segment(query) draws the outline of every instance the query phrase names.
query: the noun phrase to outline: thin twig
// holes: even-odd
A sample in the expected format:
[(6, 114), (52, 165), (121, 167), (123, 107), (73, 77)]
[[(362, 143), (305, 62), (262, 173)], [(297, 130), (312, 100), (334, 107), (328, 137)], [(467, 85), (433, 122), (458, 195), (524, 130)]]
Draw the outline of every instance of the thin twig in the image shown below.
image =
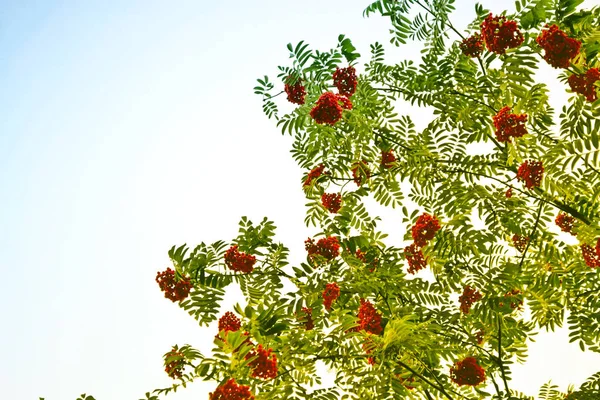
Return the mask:
[[(464, 40), (466, 39), (453, 25), (448, 19), (444, 20), (443, 19), (439, 19), (437, 15), (430, 9), (426, 7), (419, 1), (416, 2), (416, 3), (437, 19), (441, 20), (440, 21), (446, 25), (453, 31), (462, 39), (460, 40)], [(484, 76), (486, 76), (486, 70), (484, 66), (482, 61), (481, 56), (477, 56), (477, 59), (481, 69)]]
[[(483, 173), (470, 171), (461, 169), (443, 169), (442, 171), (447, 173), (456, 172), (460, 172), (470, 174), (487, 178), (496, 181), (533, 199), (549, 204), (582, 221), (587, 225), (591, 225), (589, 218), (573, 208), (565, 204), (559, 203), (561, 202), (547, 200), (533, 195), (513, 186), (506, 182), (502, 180), (497, 178)], [(544, 194), (545, 193), (538, 188), (534, 188), (536, 189), (536, 193)]]
[(284, 91), (282, 91), (272, 96), (266, 97), (266, 95), (263, 95), (263, 102), (274, 98), (279, 96), (280, 95), (284, 93)]
[(469, 99), (479, 104), (489, 108), (490, 109), (496, 113), (499, 111), (492, 106), (490, 106), (490, 105), (472, 97), (472, 96), (467, 95), (456, 90), (451, 90), (450, 92), (461, 96)]
[(534, 235), (538, 227), (542, 209), (544, 203), (540, 201), (540, 203), (537, 214), (536, 219), (528, 240), (519, 264), (519, 271), (522, 271), (522, 268), (527, 251), (528, 250), (533, 239), (533, 235)]
[(422, 380), (429, 385), (442, 393), (447, 399), (452, 400), (454, 399), (445, 391), (445, 390), (442, 386), (438, 386), (436, 385), (428, 379), (414, 370), (406, 364), (401, 361), (397, 361), (399, 365), (406, 369)]
[(502, 351), (501, 340), (502, 332), (501, 325), (502, 325), (500, 316), (499, 318), (498, 316), (498, 359), (501, 372), (502, 379), (504, 384), (507, 396), (510, 396), (510, 392), (507, 381), (506, 377), (502, 360)]

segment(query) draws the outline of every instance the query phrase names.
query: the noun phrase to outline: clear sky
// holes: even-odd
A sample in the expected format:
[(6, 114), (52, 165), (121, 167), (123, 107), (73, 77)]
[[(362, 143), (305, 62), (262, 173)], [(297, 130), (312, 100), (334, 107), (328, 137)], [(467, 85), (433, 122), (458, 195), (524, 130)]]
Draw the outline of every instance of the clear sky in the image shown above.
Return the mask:
[[(157, 271), (169, 266), (167, 252), (171, 245), (234, 238), (241, 215), (257, 221), (266, 215), (278, 225), (278, 238), (292, 249), (295, 262), (303, 259), (303, 240), (314, 231), (304, 228), (304, 198), (301, 189), (301, 171), (289, 155), (290, 139), (281, 136), (274, 124), (262, 115), (259, 98), (251, 92), (257, 77), (277, 74), (276, 66), (287, 64), (286, 43), (305, 39), (315, 48), (330, 49), (341, 32), (350, 37), (365, 57), (372, 41), (388, 42), (388, 22), (380, 18), (362, 19), (365, 0), (328, 1), (312, 0), (299, 1), (113, 0), (96, 1), (2, 0), (0, 6), (0, 266), (4, 284), (0, 296), (1, 316), (0, 351), (5, 360), (0, 365), (0, 398), (14, 400), (26, 399), (69, 400), (86, 391), (100, 400), (138, 399), (152, 389), (171, 385), (162, 367), (162, 356), (174, 344), (190, 344), (208, 351), (215, 329), (199, 329), (193, 319), (161, 295), (154, 280)], [(551, 379), (565, 388), (568, 382), (579, 383), (600, 364), (600, 358), (567, 345), (564, 333), (542, 336), (531, 348), (530, 365), (515, 371), (514, 388), (534, 394), (541, 383)], [(205, 398), (215, 383), (199, 383), (168, 397), (177, 400)], [(472, 0), (458, 1), (457, 26), (463, 26), (474, 16)], [(415, 55), (417, 48), (394, 48), (387, 46), (391, 62)], [(484, 6), (496, 11), (512, 6), (512, 1), (483, 1)], [(389, 221), (385, 228), (396, 229)]]

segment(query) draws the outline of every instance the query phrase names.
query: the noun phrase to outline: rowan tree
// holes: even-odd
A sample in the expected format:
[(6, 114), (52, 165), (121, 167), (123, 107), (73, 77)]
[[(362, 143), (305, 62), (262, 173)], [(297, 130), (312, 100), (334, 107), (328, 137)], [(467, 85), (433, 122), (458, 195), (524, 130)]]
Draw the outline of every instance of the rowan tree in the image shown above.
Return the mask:
[[(599, 66), (600, 8), (580, 9), (581, 0), (516, 0), (514, 13), (475, 5), (474, 19), (463, 32), (452, 25), (453, 0), (377, 0), (366, 7), (364, 16), (380, 14), (391, 21), (391, 43), (400, 48), (410, 42), (422, 45), (422, 60), (387, 64), (381, 43), (371, 44), (371, 56), (362, 59), (350, 39), (340, 34), (336, 48), (327, 51), (311, 49), (308, 43), (289, 44), (290, 63), (279, 67), (278, 79), (260, 78), (254, 92), (262, 97), (264, 113), (292, 138), (292, 156), (306, 172), (298, 184), (308, 200), (305, 223), (315, 231), (305, 242), (306, 260), (295, 267), (288, 264), (289, 248), (274, 240), (275, 224), (266, 219), (256, 224), (242, 217), (237, 238), (189, 248), (184, 244), (168, 251), (174, 266), (156, 277), (168, 297), (205, 326), (218, 319), (212, 355), (204, 355), (187, 345), (171, 349), (165, 356), (165, 369), (176, 383), (147, 397), (160, 396), (197, 379), (216, 382), (209, 399), (480, 399), (531, 399), (510, 388), (512, 364), (526, 361), (528, 339), (540, 331), (568, 325), (570, 340), (586, 351), (600, 352), (600, 135)], [(384, 207), (396, 208), (403, 217), (404, 243), (389, 243), (366, 204), (373, 200)], [(539, 390), (542, 399), (600, 399), (600, 371), (579, 387), (564, 394), (548, 383)], [(219, 307), (231, 284), (240, 286), (246, 303), (227, 311)], [(425, 128), (419, 130), (401, 104), (433, 111)], [(569, 98), (560, 111), (551, 107), (549, 83), (564, 88)], [(541, 63), (560, 70), (557, 82), (541, 82), (535, 77)], [(335, 385), (321, 388), (316, 363), (324, 363), (335, 377)], [(288, 113), (279, 112), (285, 102)]]

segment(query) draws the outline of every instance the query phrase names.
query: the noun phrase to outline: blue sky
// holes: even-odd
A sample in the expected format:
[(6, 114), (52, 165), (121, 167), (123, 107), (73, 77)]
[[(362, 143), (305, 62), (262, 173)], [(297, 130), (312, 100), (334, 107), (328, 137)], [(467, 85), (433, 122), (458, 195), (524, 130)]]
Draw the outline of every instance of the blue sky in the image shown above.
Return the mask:
[[(330, 49), (341, 32), (350, 37), (365, 57), (372, 41), (387, 42), (387, 20), (361, 18), (365, 0), (284, 2), (280, 1), (176, 1), (76, 1), (1, 1), (0, 14), (0, 265), (5, 284), (0, 296), (3, 320), (0, 349), (6, 360), (0, 367), (2, 398), (69, 400), (86, 391), (100, 400), (134, 399), (155, 388), (170, 385), (170, 380), (162, 370), (162, 356), (174, 343), (204, 347), (214, 330), (199, 329), (193, 319), (162, 297), (154, 280), (156, 272), (168, 266), (167, 250), (174, 244), (207, 242), (235, 237), (239, 218), (244, 214), (257, 221), (266, 215), (278, 225), (279, 238), (291, 248), (297, 261), (303, 256), (302, 243), (310, 231), (304, 228), (304, 199), (300, 187), (301, 172), (289, 155), (290, 142), (261, 113), (259, 99), (251, 92), (257, 77), (276, 74), (276, 66), (287, 64), (286, 43), (305, 39), (315, 48)], [(569, 381), (581, 382), (598, 357), (575, 360), (562, 375), (546, 369), (539, 379), (525, 379), (520, 385), (532, 384), (532, 394), (549, 377), (564, 386)], [(177, 400), (200, 398), (215, 387), (207, 382), (168, 397)], [(457, 15), (458, 27), (473, 16), (471, 1), (462, 1)], [(416, 55), (416, 49), (394, 49), (387, 45), (390, 61)], [(548, 365), (550, 355), (532, 349), (531, 362), (542, 356), (539, 366)], [(561, 347), (563, 361), (576, 347)], [(559, 346), (549, 334), (550, 345)], [(234, 292), (228, 303), (237, 301)]]

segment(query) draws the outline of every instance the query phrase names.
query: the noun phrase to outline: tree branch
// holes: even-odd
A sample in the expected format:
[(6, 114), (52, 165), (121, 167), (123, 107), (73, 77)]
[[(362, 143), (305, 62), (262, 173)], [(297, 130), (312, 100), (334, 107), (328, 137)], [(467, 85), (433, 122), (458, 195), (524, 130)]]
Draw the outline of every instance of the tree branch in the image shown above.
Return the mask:
[(498, 363), (500, 367), (502, 378), (505, 388), (507, 396), (510, 396), (510, 392), (507, 381), (502, 360), (502, 347), (501, 342), (502, 330), (501, 325), (502, 325), (500, 316), (499, 318), (498, 316)]
[(519, 271), (522, 271), (522, 268), (527, 251), (528, 250), (533, 239), (533, 235), (534, 235), (538, 227), (542, 209), (544, 203), (540, 201), (540, 203), (537, 214), (536, 219), (525, 248), (522, 255), (519, 265)]

